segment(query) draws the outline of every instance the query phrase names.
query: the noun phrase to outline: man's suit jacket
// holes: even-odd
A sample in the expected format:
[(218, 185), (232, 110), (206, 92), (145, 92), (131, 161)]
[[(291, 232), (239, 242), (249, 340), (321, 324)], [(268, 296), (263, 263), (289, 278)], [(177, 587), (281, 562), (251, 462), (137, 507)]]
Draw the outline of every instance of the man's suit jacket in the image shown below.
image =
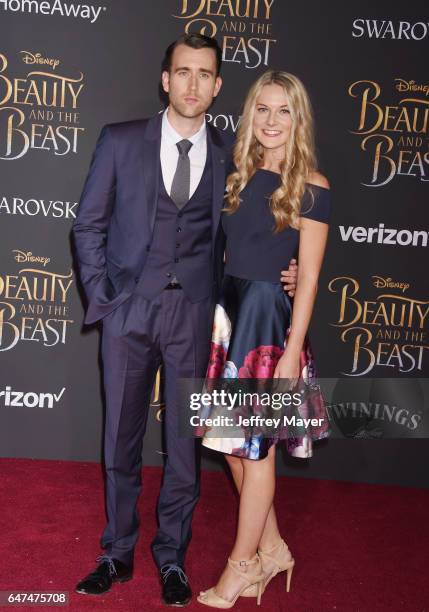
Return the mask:
[[(90, 324), (104, 317), (131, 296), (145, 264), (154, 226), (160, 179), (160, 153), (162, 113), (152, 118), (107, 125), (101, 130), (80, 201), (77, 217), (73, 226), (73, 231), (81, 279), (89, 302), (85, 323)], [(216, 283), (220, 283), (222, 250), (217, 240), (221, 210), (223, 205), (226, 171), (230, 164), (232, 138), (207, 123), (207, 144), (211, 151), (213, 171), (212, 228), (212, 251)]]

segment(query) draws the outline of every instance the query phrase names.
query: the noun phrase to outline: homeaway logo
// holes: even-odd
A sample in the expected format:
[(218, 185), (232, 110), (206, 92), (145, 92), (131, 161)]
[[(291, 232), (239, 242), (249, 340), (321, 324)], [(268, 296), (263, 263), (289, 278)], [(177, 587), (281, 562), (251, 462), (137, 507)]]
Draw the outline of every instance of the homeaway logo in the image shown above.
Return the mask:
[(36, 0), (0, 0), (0, 6), (3, 10), (13, 12), (32, 13), (46, 15), (59, 15), (65, 17), (79, 18), (88, 20), (92, 23), (96, 22), (102, 12), (107, 10), (105, 6), (96, 7), (92, 5), (69, 2), (65, 2), (61, 0), (56, 0), (52, 1), (44, 0), (40, 1)]
[(62, 397), (66, 389), (64, 386), (59, 393), (45, 393), (14, 391), (11, 386), (6, 386), (5, 390), (0, 391), (0, 400), (6, 407), (25, 407), (32, 408), (36, 407), (41, 408), (53, 408), (55, 403), (58, 403)]

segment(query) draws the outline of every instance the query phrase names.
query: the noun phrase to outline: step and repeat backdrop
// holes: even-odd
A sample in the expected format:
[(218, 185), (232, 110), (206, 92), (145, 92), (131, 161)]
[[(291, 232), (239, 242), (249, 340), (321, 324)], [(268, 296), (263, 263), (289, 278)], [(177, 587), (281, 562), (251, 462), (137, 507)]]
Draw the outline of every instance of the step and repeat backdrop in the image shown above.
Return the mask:
[[(87, 4), (69, 0), (0, 0), (0, 450), (1, 456), (100, 461), (103, 419), (98, 327), (84, 328), (82, 294), (75, 271), (70, 232), (98, 133), (103, 124), (154, 115), (164, 108), (160, 90), (160, 65), (166, 46), (183, 32), (197, 31), (217, 38), (223, 50), (223, 89), (206, 117), (218, 128), (234, 133), (239, 122), (241, 105), (248, 87), (269, 66), (293, 72), (303, 80), (311, 96), (315, 112), (320, 168), (331, 182), (334, 207), (328, 247), (311, 332), (320, 376), (363, 382), (374, 379), (389, 379), (389, 400), (378, 395), (379, 408), (372, 421), (380, 427), (321, 443), (311, 461), (279, 461), (279, 471), (290, 475), (425, 486), (429, 446), (421, 426), (425, 417), (425, 385), (429, 370), (428, 211), (429, 165), (429, 81), (426, 67), (429, 44), (429, 15), (426, 1), (399, 4), (384, 0), (339, 2), (272, 0), (96, 0)], [(153, 465), (162, 463), (162, 408), (157, 384), (144, 445), (144, 462)], [(383, 436), (384, 425), (394, 424), (396, 436)], [(218, 467), (208, 455), (203, 465)]]

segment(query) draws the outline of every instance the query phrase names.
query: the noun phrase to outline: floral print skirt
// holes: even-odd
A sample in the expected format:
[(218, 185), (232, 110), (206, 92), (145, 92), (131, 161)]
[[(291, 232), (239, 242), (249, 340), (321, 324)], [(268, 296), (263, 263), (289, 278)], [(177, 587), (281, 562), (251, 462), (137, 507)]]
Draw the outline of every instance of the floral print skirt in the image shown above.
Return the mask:
[[(291, 321), (291, 302), (280, 283), (248, 280), (226, 275), (223, 284), (221, 297), (216, 307), (210, 357), (207, 373), (206, 386), (216, 379), (272, 379), (278, 361), (285, 349)], [(317, 382), (313, 354), (307, 339), (300, 356), (301, 371), (298, 386), (305, 391), (304, 400), (297, 410), (302, 419), (318, 419), (318, 426), (308, 425), (298, 433), (287, 425), (281, 425), (270, 438), (256, 428), (234, 428), (233, 436), (216, 437), (216, 429), (208, 430), (203, 439), (203, 445), (217, 451), (245, 458), (258, 460), (266, 457), (270, 446), (279, 442), (285, 445), (287, 452), (294, 457), (308, 458), (312, 456), (312, 442), (329, 436), (329, 424), (325, 404)]]

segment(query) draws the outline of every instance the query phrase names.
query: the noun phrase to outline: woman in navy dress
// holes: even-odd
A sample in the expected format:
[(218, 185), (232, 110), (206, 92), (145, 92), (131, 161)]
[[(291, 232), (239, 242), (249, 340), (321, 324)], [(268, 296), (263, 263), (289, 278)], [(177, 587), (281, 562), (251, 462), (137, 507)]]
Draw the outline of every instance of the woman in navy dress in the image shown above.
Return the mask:
[[(221, 378), (291, 379), (307, 391), (298, 412), (301, 417), (317, 419), (317, 424), (298, 431), (282, 425), (269, 435), (256, 428), (236, 429), (233, 436), (220, 436), (215, 427), (205, 434), (202, 445), (224, 454), (240, 496), (239, 518), (236, 539), (227, 564), (216, 586), (200, 593), (197, 601), (209, 607), (231, 608), (239, 596), (258, 597), (258, 603), (270, 580), (280, 572), (286, 571), (288, 591), (294, 562), (291, 552), (279, 532), (273, 501), (275, 489), (275, 447), (283, 443), (291, 456), (307, 458), (312, 455), (312, 441), (327, 437), (329, 429), (325, 406), (315, 379), (314, 361), (307, 334), (317, 291), (318, 279), (326, 245), (330, 207), (329, 182), (316, 169), (311, 105), (304, 86), (298, 78), (286, 72), (268, 71), (257, 80), (247, 94), (234, 151), (235, 170), (227, 178), (226, 204), (221, 223), (225, 234), (225, 274), (221, 299), (216, 308), (211, 354), (207, 376), (208, 381)], [(278, 279), (296, 255), (299, 263), (297, 285), (293, 306)]]

